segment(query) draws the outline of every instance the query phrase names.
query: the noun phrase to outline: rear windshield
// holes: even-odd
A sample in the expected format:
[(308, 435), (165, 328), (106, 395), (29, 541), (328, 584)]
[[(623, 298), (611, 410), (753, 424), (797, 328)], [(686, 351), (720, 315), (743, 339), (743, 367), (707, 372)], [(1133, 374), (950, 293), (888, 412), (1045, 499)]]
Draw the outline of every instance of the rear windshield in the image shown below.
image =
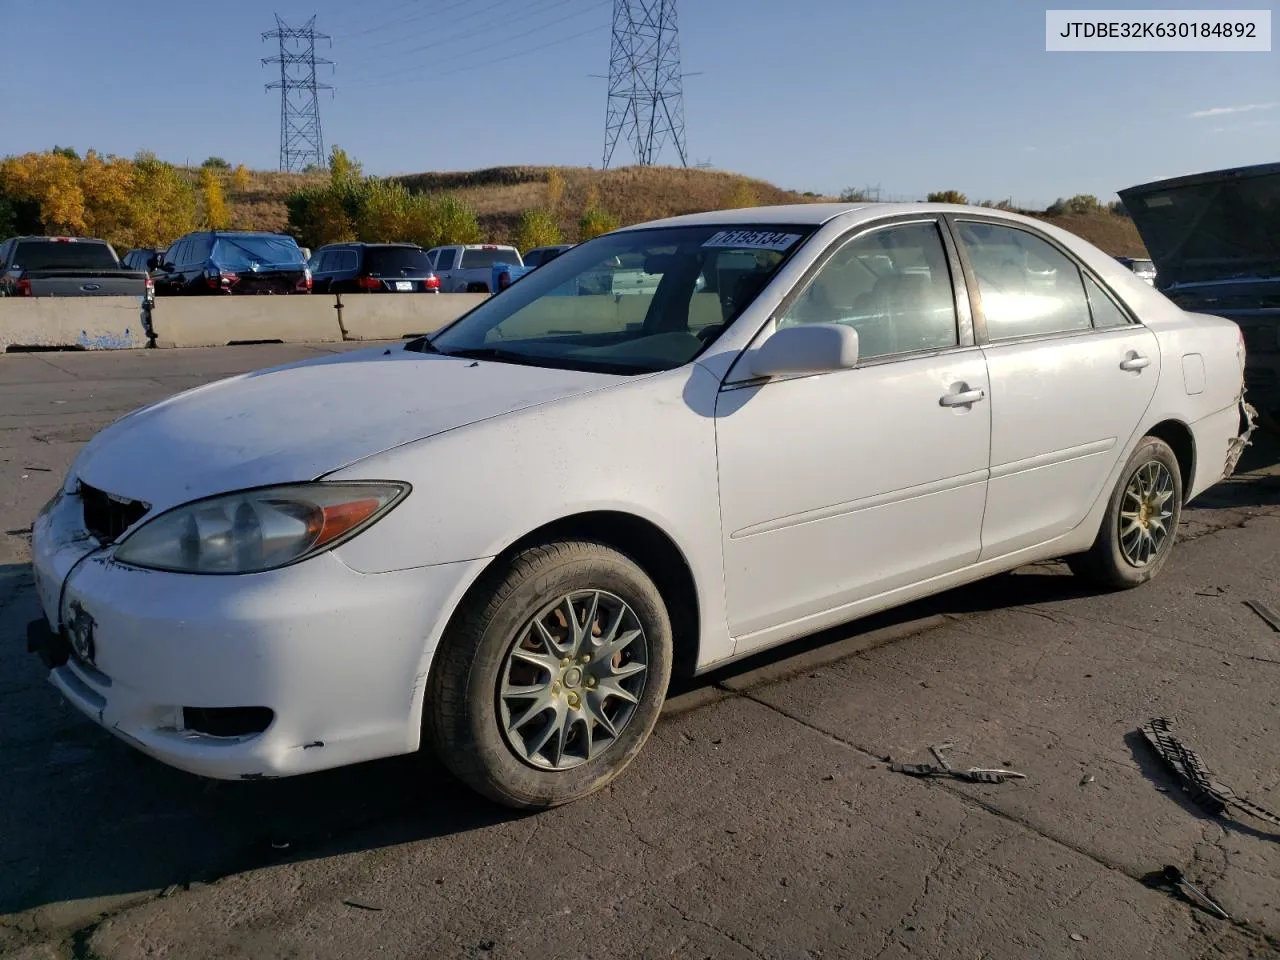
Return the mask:
[(28, 241), (17, 245), (12, 261), (12, 267), (34, 270), (65, 268), (118, 269), (121, 265), (106, 243)]
[(367, 248), (365, 252), (365, 271), (371, 274), (398, 273), (402, 272), (420, 274), (431, 273), (430, 261), (425, 252), (417, 247), (381, 247)]
[(235, 269), (251, 268), (254, 264), (261, 266), (286, 266), (295, 265), (301, 268), (306, 263), (301, 250), (291, 238), (272, 236), (256, 236), (234, 237), (221, 236), (216, 239), (211, 258), (220, 266)]
[(482, 249), (465, 249), (462, 254), (460, 269), (490, 267), (497, 263), (502, 263), (510, 265), (522, 265), (518, 252), (512, 248)]

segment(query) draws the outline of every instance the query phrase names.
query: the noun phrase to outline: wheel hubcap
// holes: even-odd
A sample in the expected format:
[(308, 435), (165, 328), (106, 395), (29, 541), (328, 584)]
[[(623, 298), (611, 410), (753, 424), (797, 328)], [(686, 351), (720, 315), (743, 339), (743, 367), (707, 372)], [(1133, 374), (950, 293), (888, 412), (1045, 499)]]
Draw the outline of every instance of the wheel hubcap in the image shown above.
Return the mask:
[(504, 662), (499, 681), (498, 697), (500, 720), (507, 743), (519, 758), (540, 769), (568, 770), (596, 757), (611, 746), (631, 721), (643, 693), (649, 661), (648, 641), (637, 615), (623, 599), (604, 591), (586, 590), (564, 595), (537, 614), (518, 632)]
[(1122, 554), (1131, 565), (1141, 568), (1150, 564), (1159, 554), (1172, 533), (1174, 483), (1172, 474), (1164, 463), (1155, 460), (1142, 464), (1128, 482), (1121, 505), (1119, 538)]

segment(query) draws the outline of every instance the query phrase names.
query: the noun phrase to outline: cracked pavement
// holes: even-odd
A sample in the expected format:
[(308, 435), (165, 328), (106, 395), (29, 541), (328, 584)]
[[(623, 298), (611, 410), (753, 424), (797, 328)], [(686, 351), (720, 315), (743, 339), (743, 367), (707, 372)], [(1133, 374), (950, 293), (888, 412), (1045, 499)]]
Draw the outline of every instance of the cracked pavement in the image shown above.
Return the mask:
[[(1171, 715), (1177, 731), (1240, 796), (1279, 809), (1280, 637), (1243, 601), (1280, 605), (1280, 445), (1261, 436), (1233, 477), (1188, 508), (1176, 552), (1157, 581), (1133, 592), (1088, 594), (1057, 564), (1039, 564), (773, 651), (679, 688), (649, 744), (621, 779), (596, 797), (540, 815), (516, 815), (478, 800), (426, 758), (399, 758), (301, 778), (255, 783), (204, 782), (140, 756), (62, 703), (24, 647), (24, 624), (36, 616), (25, 530), (85, 439), (127, 410), (216, 377), (335, 349), (342, 345), (0, 356), (0, 855), (0, 955), (18, 958), (248, 957), (567, 958), (1236, 957), (1280, 956), (1280, 829), (1242, 817), (1207, 817), (1176, 788), (1136, 731), (1152, 715)], [(1008, 766), (1028, 776), (999, 786), (892, 774), (885, 761), (932, 762), (928, 746), (946, 743), (952, 766)], [(1143, 880), (1169, 863), (1232, 915), (1228, 923)]]

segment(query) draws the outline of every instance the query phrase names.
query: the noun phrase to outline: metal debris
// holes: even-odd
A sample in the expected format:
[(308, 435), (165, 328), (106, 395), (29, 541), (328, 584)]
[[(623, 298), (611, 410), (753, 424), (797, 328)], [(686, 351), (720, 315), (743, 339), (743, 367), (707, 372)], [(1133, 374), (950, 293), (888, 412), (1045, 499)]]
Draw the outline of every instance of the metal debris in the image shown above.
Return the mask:
[(1280, 633), (1280, 617), (1262, 602), (1254, 600), (1245, 600), (1244, 603), (1247, 606), (1275, 631)]
[(1212, 586), (1205, 589), (1196, 591), (1196, 596), (1216, 597), (1224, 595), (1226, 591), (1222, 586)]
[(1010, 779), (1026, 779), (1025, 775), (1012, 770), (1001, 768), (970, 768), (966, 770), (956, 770), (947, 761), (942, 753), (942, 749), (949, 748), (950, 744), (942, 746), (930, 746), (929, 749), (939, 765), (924, 764), (890, 763), (891, 771), (918, 777), (947, 777), (971, 782), (1000, 784)]
[(1226, 812), (1227, 808), (1232, 807), (1257, 819), (1280, 827), (1280, 816), (1244, 798), (1238, 797), (1233, 790), (1215, 779), (1199, 755), (1190, 749), (1172, 733), (1172, 723), (1168, 718), (1156, 717), (1139, 729), (1157, 754), (1182, 782), (1184, 789), (1198, 806), (1211, 815), (1218, 816)]
[(1198, 904), (1221, 919), (1229, 921), (1232, 919), (1221, 906), (1189, 882), (1180, 869), (1172, 865), (1165, 865), (1159, 873), (1150, 875), (1146, 878), (1151, 886), (1177, 890), (1187, 899)]
[(1087, 774), (1079, 781), (1079, 785), (1082, 786), (1095, 782), (1095, 776), (1091, 774)]

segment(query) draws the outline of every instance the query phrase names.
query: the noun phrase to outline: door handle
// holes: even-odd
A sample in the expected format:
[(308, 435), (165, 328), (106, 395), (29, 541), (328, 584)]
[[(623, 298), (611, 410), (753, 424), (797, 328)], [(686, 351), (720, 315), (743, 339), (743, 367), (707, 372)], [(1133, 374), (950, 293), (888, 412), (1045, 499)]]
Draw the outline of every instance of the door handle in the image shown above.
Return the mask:
[(940, 405), (945, 407), (968, 406), (985, 398), (985, 391), (979, 388), (943, 395), (940, 399)]
[(1138, 371), (1148, 366), (1151, 362), (1149, 358), (1134, 354), (1120, 363), (1120, 369), (1127, 371)]

